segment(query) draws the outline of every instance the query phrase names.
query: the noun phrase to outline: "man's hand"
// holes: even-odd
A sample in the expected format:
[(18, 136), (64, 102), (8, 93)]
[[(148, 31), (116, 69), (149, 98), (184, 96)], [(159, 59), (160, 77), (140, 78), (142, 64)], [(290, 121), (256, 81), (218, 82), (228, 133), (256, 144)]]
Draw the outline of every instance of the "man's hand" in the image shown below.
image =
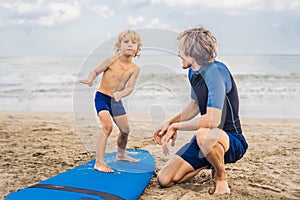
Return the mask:
[(152, 139), (156, 145), (157, 144), (162, 145), (162, 139), (164, 135), (166, 135), (168, 129), (170, 125), (169, 121), (168, 123), (167, 121), (164, 125), (156, 130), (153, 135), (153, 139)]
[(90, 81), (87, 79), (83, 80), (79, 80), (81, 83), (86, 84), (91, 87), (92, 85), (93, 87), (93, 81)]
[(175, 144), (175, 141), (177, 137), (177, 130), (178, 130), (175, 126), (175, 124), (173, 124), (168, 128), (167, 133), (163, 141), (163, 152), (166, 156), (170, 154), (169, 153), (168, 143), (170, 140), (170, 139), (172, 140), (171, 145), (172, 146), (176, 145)]

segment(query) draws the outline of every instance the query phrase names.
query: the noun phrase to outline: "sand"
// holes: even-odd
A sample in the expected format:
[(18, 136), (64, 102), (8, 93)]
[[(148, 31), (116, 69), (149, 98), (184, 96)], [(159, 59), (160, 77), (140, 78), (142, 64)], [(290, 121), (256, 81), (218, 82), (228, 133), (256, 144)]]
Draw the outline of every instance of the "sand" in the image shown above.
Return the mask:
[[(149, 185), (141, 196), (141, 200), (162, 199), (166, 200), (221, 199), (300, 199), (300, 119), (276, 119), (242, 118), (242, 126), (249, 145), (249, 149), (243, 158), (235, 164), (227, 165), (228, 181), (231, 188), (231, 195), (216, 196), (208, 194), (208, 189), (213, 187), (214, 183), (210, 178), (210, 171), (206, 170), (184, 183), (165, 189), (160, 188), (156, 180), (155, 173)], [(86, 149), (87, 144), (94, 140), (94, 129), (90, 126), (83, 130), (75, 126), (72, 113), (52, 113), (0, 112), (0, 199), (4, 199), (7, 194), (31, 185), (86, 162), (94, 158), (94, 153)], [(171, 156), (165, 157), (162, 153), (162, 149), (152, 143), (151, 138), (152, 127), (158, 125), (157, 123), (150, 126), (145, 122), (145, 118), (140, 116), (131, 119), (131, 126), (147, 127), (142, 129), (132, 129), (128, 148), (137, 147), (148, 150), (155, 156), (157, 172)], [(191, 138), (192, 133), (179, 132), (176, 146), (170, 149), (172, 153)], [(116, 127), (111, 135), (108, 150), (115, 149)]]

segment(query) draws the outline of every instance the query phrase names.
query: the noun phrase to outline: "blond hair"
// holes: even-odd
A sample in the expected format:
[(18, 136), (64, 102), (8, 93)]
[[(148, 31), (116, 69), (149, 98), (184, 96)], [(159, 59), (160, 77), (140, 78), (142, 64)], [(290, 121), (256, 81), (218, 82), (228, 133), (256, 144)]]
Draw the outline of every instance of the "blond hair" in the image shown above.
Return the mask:
[(183, 51), (186, 56), (189, 56), (195, 59), (197, 63), (201, 66), (207, 66), (211, 64), (215, 59), (217, 54), (216, 51), (216, 38), (212, 35), (210, 31), (209, 31), (203, 27), (195, 27), (197, 28), (189, 29), (181, 33), (177, 38), (178, 41), (182, 39), (183, 39)]
[(119, 53), (120, 52), (120, 48), (121, 42), (126, 36), (129, 36), (132, 40), (136, 41), (138, 45), (137, 50), (134, 56), (134, 57), (139, 56), (140, 56), (140, 52), (142, 45), (141, 39), (139, 35), (136, 31), (129, 29), (125, 29), (127, 30), (123, 30), (119, 35), (115, 44), (114, 50), (115, 48), (116, 53)]

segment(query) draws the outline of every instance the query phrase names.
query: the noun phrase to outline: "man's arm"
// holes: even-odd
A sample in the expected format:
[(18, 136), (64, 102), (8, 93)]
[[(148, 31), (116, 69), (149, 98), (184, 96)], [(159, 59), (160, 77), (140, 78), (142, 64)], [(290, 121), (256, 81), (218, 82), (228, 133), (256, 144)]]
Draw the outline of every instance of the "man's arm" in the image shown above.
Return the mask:
[(196, 100), (191, 100), (190, 102), (185, 108), (182, 112), (176, 115), (165, 123), (165, 124), (154, 132), (153, 139), (154, 142), (160, 144), (161, 146), (162, 142), (162, 137), (166, 134), (168, 130), (171, 125), (177, 123), (179, 124), (179, 122), (187, 121), (193, 118), (197, 115), (199, 114), (199, 109), (198, 104), (194, 101)]
[(222, 110), (218, 108), (210, 107), (207, 108), (207, 112), (206, 114), (201, 116), (199, 120), (199, 128), (211, 128), (209, 129), (217, 128), (221, 122)]
[(179, 130), (186, 131), (194, 131), (199, 129), (200, 128), (217, 128), (219, 125), (221, 121), (221, 116), (222, 112), (220, 109), (214, 108), (207, 108), (207, 112), (206, 114), (196, 118), (189, 121), (179, 122), (171, 124), (169, 128), (168, 127), (168, 131), (175, 131)]
[(170, 127), (169, 129), (172, 128), (175, 130), (190, 131), (198, 130), (199, 128), (199, 117), (197, 117), (193, 119), (189, 121), (188, 121), (173, 123)]
[(198, 105), (195, 100), (191, 100), (189, 104), (184, 108), (182, 112), (178, 114), (166, 122), (170, 125), (174, 123), (176, 123), (190, 120), (194, 118), (195, 116), (199, 114), (199, 109)]
[(175, 144), (175, 141), (177, 137), (177, 130), (182, 130), (189, 131), (196, 130), (200, 128), (208, 128), (212, 129), (218, 127), (221, 121), (221, 116), (222, 112), (219, 108), (208, 107), (207, 109), (207, 113), (204, 115), (200, 116), (198, 120), (193, 120), (189, 122), (174, 123), (168, 127), (167, 132), (163, 135), (167, 134), (166, 135), (163, 141), (162, 140), (163, 134), (161, 137), (157, 136), (153, 138), (156, 143), (163, 145), (163, 151), (165, 155), (169, 155), (169, 151), (168, 144), (169, 140), (172, 140), (172, 146), (176, 145)]
[(207, 113), (190, 121), (182, 122), (178, 123), (174, 123), (174, 127), (178, 130), (188, 131), (197, 130), (200, 128), (214, 128), (218, 127), (221, 121), (221, 116), (222, 112), (221, 110), (217, 108), (210, 107), (208, 108), (207, 109)]

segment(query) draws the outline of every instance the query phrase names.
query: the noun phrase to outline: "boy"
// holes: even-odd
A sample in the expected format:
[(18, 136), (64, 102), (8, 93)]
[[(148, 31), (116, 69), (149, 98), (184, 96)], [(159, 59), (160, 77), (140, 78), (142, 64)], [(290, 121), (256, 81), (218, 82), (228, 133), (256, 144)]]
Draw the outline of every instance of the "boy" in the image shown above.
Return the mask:
[(81, 83), (92, 86), (95, 79), (99, 74), (103, 72), (101, 83), (95, 96), (95, 107), (102, 126), (102, 131), (98, 136), (96, 144), (96, 160), (94, 168), (95, 169), (102, 172), (115, 172), (104, 161), (104, 157), (107, 140), (112, 131), (112, 122), (110, 116), (112, 117), (120, 132), (117, 141), (118, 148), (117, 153), (116, 160), (119, 160), (131, 162), (136, 162), (138, 161), (126, 155), (126, 147), (128, 139), (129, 127), (127, 116), (121, 100), (122, 98), (128, 96), (133, 91), (140, 69), (132, 60), (132, 58), (140, 55), (141, 46), (142, 46), (140, 37), (134, 30), (125, 30), (120, 33), (115, 45), (116, 55), (106, 59), (96, 69), (92, 70), (86, 80), (80, 80)]

